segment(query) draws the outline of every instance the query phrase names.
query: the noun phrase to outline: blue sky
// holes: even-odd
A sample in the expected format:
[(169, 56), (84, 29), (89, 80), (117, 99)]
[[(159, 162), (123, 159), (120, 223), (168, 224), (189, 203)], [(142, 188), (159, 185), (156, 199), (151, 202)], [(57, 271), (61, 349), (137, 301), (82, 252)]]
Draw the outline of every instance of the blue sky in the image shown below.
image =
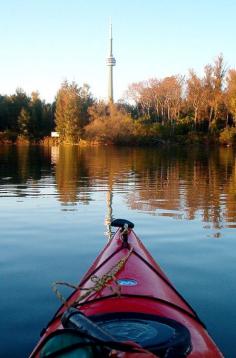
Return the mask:
[(108, 51), (108, 37), (109, 17), (111, 16), (113, 25), (114, 55), (117, 61), (117, 65), (114, 69), (114, 95), (116, 100), (120, 98), (126, 90), (129, 84), (155, 77), (160, 78), (178, 73), (186, 75), (189, 68), (194, 68), (200, 75), (206, 63), (213, 63), (215, 57), (222, 52), (228, 67), (236, 68), (236, 0), (202, 0), (194, 1), (188, 0), (170, 1), (150, 0), (9, 0), (0, 2), (0, 31), (1, 37), (0, 76), (0, 94), (13, 94), (17, 87), (21, 87), (29, 94), (34, 90), (38, 90), (42, 99), (52, 102), (63, 79), (74, 80), (81, 86), (85, 81), (91, 86), (91, 90), (96, 98), (107, 98), (107, 76), (106, 59)]

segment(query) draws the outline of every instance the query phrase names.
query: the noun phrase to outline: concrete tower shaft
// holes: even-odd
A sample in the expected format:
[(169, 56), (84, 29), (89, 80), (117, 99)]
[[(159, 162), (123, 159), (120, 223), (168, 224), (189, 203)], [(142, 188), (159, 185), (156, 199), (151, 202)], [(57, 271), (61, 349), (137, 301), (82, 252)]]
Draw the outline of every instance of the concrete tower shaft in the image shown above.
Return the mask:
[(109, 35), (109, 56), (107, 57), (108, 75), (108, 100), (113, 103), (113, 66), (117, 65), (116, 64), (116, 61), (113, 55), (113, 47), (112, 28), (112, 24), (110, 24)]

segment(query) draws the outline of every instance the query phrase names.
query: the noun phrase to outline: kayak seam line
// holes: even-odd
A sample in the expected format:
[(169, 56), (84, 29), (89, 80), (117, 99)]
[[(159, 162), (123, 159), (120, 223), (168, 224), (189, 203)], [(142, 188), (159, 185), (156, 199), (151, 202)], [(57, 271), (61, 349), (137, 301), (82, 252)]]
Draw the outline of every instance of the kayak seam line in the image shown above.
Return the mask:
[(124, 248), (120, 247), (108, 257), (98, 266), (87, 276), (80, 282), (79, 287), (83, 285), (85, 285), (83, 284), (91, 278), (91, 276), (92, 276), (104, 265), (114, 256)]

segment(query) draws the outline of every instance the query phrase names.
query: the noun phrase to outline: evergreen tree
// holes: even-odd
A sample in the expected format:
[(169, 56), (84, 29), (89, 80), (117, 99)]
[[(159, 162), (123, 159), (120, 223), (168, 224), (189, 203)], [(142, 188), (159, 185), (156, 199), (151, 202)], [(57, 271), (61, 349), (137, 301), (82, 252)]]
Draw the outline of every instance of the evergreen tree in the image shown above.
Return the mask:
[(23, 138), (28, 139), (30, 138), (30, 115), (28, 111), (24, 108), (22, 108), (18, 117), (18, 129), (19, 133)]
[(0, 95), (0, 132), (5, 130), (8, 129), (8, 101), (6, 96), (4, 96)]
[(32, 92), (31, 97), (30, 105), (31, 115), (30, 132), (32, 137), (37, 140), (38, 139), (42, 137), (43, 127), (43, 102), (40, 100), (38, 92)]
[(55, 130), (55, 119), (54, 121), (55, 113), (55, 102), (51, 103), (53, 104), (45, 103), (43, 103), (42, 123), (42, 137), (49, 136), (52, 131)]
[(28, 110), (29, 108), (30, 99), (26, 94), (21, 88), (17, 88), (15, 94), (9, 97), (8, 102), (8, 128), (12, 131), (13, 131), (17, 132), (18, 128), (18, 118), (23, 107), (24, 108)]

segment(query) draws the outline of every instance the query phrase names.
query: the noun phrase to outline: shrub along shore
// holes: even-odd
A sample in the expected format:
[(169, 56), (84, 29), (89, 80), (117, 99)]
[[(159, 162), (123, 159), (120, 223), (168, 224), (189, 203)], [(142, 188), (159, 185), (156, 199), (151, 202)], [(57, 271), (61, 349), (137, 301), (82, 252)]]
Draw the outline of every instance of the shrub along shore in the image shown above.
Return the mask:
[[(125, 98), (115, 104), (102, 102), (94, 98), (88, 85), (79, 86), (74, 82), (70, 83), (66, 81), (62, 83), (53, 103), (47, 103), (40, 99), (39, 92), (33, 92), (30, 97), (20, 88), (12, 96), (0, 95), (0, 143), (31, 144), (55, 144), (62, 143), (86, 145), (103, 144), (142, 145), (177, 144), (217, 144), (232, 145), (236, 144), (236, 69), (226, 69), (222, 54), (213, 63), (205, 66), (203, 76), (199, 77), (194, 71), (190, 70), (188, 76), (174, 75), (162, 79), (154, 78), (130, 85), (126, 92)], [(50, 138), (52, 130), (59, 132), (59, 138)]]
[[(163, 127), (160, 131), (150, 127), (149, 129), (145, 128), (146, 136), (134, 135), (130, 136), (120, 135), (118, 136), (112, 135), (113, 138), (101, 139), (80, 139), (76, 142), (67, 141), (63, 141), (58, 138), (53, 138), (50, 136), (46, 136), (38, 140), (32, 140), (19, 137), (15, 139), (9, 138), (4, 133), (0, 133), (0, 145), (36, 145), (53, 146), (63, 144), (85, 146), (115, 145), (130, 146), (147, 146), (180, 145), (213, 145), (236, 146), (236, 128), (234, 127), (225, 129), (216, 134), (206, 134), (196, 131), (190, 131), (186, 134), (177, 134), (179, 130), (173, 132), (173, 128), (167, 128)], [(146, 134), (149, 130), (149, 135)]]

